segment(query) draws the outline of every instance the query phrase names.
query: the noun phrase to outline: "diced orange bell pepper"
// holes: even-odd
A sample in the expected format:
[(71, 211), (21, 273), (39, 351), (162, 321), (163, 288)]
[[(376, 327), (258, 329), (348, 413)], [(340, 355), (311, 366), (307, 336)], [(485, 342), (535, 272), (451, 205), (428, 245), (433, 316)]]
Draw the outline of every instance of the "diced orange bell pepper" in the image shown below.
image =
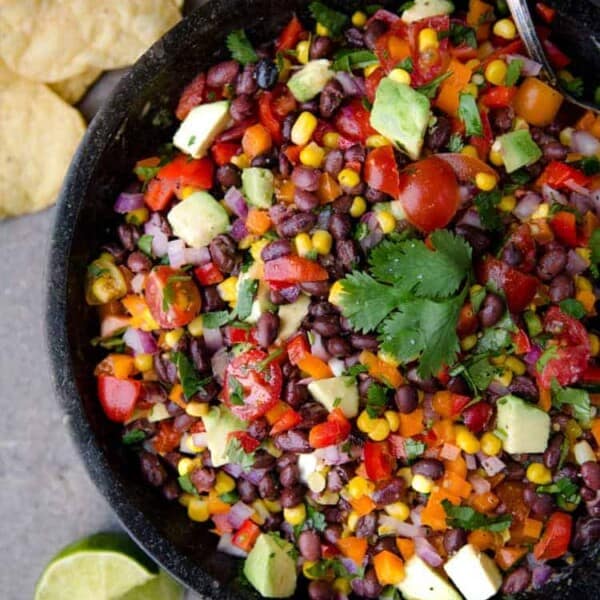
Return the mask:
[(585, 307), (586, 313), (591, 314), (595, 314), (595, 306), (596, 300), (595, 296), (593, 292), (588, 290), (581, 290), (576, 293), (576, 299)]
[(547, 413), (550, 410), (552, 402), (551, 399), (551, 389), (540, 388), (539, 393), (538, 406)]
[(375, 502), (368, 496), (365, 495), (357, 499), (351, 499), (350, 502), (352, 506), (354, 511), (361, 517), (370, 514), (376, 507)]
[(361, 566), (366, 554), (368, 543), (366, 538), (360, 538), (353, 536), (338, 539), (337, 545), (342, 554), (354, 561), (357, 566)]
[(316, 192), (320, 202), (324, 204), (332, 202), (341, 195), (342, 191), (340, 186), (336, 180), (329, 173), (325, 172), (320, 176), (317, 192)]
[(465, 479), (454, 472), (446, 472), (441, 483), (441, 488), (445, 491), (461, 498), (468, 498), (472, 490), (472, 485)]
[(446, 70), (452, 74), (441, 83), (435, 103), (439, 109), (452, 116), (456, 116), (458, 112), (460, 94), (470, 81), (472, 74), (472, 70), (468, 67), (454, 58), (452, 58)]
[(460, 504), (460, 498), (441, 488), (437, 488), (432, 491), (425, 507), (421, 513), (421, 520), (422, 524), (430, 527), (436, 531), (443, 531), (447, 529), (446, 514), (442, 504), (442, 500), (447, 500), (456, 505)]
[(403, 382), (403, 378), (398, 369), (392, 365), (382, 360), (377, 356), (371, 352), (364, 350), (359, 356), (359, 362), (367, 367), (370, 375), (375, 378), (385, 383), (391, 387), (396, 388), (400, 386)]
[(262, 124), (258, 123), (247, 128), (244, 133), (242, 140), (242, 147), (244, 152), (251, 160), (256, 157), (266, 153), (272, 148), (272, 138), (270, 133)]
[(467, 469), (466, 462), (463, 457), (459, 455), (457, 458), (451, 461), (448, 460), (444, 461), (444, 464), (446, 472), (451, 472), (455, 474), (463, 479), (465, 479), (467, 475)]
[(135, 371), (134, 360), (132, 356), (124, 354), (118, 354), (114, 353), (109, 355), (101, 361), (94, 371), (94, 375), (111, 375), (119, 379), (128, 379)]
[(130, 313), (131, 317), (130, 322), (131, 327), (144, 330), (142, 331), (150, 331), (158, 329), (159, 327), (152, 315), (144, 298), (137, 295), (132, 294), (124, 297), (121, 301), (126, 310)]
[(530, 541), (539, 539), (542, 532), (543, 527), (543, 523), (542, 521), (530, 518), (526, 518), (524, 521), (523, 528), (522, 532), (524, 537), (529, 539)]
[(270, 229), (272, 225), (272, 221), (267, 211), (251, 208), (248, 213), (246, 220), (246, 226), (249, 232), (258, 235), (262, 235)]
[(210, 514), (224, 514), (230, 511), (231, 506), (220, 499), (216, 492), (214, 490), (209, 493), (208, 498), (208, 509)]
[(276, 185), (275, 190), (275, 194), (278, 201), (287, 204), (291, 204), (294, 200), (295, 184), (290, 180), (284, 180), (277, 184)]
[(404, 561), (409, 560), (415, 553), (415, 544), (413, 540), (408, 538), (404, 538), (398, 537), (396, 540), (396, 545), (401, 554)]
[(592, 420), (591, 430), (592, 434), (598, 445), (600, 445), (600, 418), (596, 418)]
[(486, 40), (490, 34), (490, 23), (494, 18), (494, 7), (491, 5), (480, 0), (469, 0), (469, 6), (466, 20), (468, 25), (476, 29), (478, 41)]
[(183, 388), (181, 384), (175, 384), (172, 388), (169, 394), (169, 400), (185, 410), (186, 406), (186, 403), (183, 396)]
[(471, 500), (471, 505), (477, 512), (486, 513), (493, 511), (497, 507), (499, 503), (499, 499), (496, 495), (491, 492), (487, 492), (480, 494), (476, 494)]
[(453, 404), (452, 399), (452, 393), (447, 390), (443, 390), (435, 393), (432, 400), (432, 404), (434, 411), (438, 414), (443, 417), (448, 418), (452, 416), (452, 408)]
[(513, 102), (516, 114), (527, 122), (528, 124), (540, 127), (544, 127), (553, 122), (563, 102), (563, 96), (557, 91), (544, 82), (534, 77), (527, 77), (518, 89)]
[(468, 543), (474, 545), (478, 550), (483, 551), (496, 548), (499, 541), (495, 533), (485, 530), (478, 529), (469, 533), (468, 538)]
[(403, 560), (395, 554), (389, 551), (385, 550), (376, 554), (373, 558), (373, 563), (376, 575), (381, 586), (392, 585), (396, 585), (402, 581), (405, 577), (404, 564)]
[(501, 569), (505, 571), (510, 569), (522, 558), (527, 554), (528, 550), (526, 546), (507, 546), (500, 548), (496, 551), (495, 558), (496, 562)]
[(309, 376), (315, 379), (322, 379), (334, 376), (328, 364), (319, 358), (311, 354), (298, 361), (297, 366)]
[(436, 445), (442, 445), (445, 443), (453, 443), (455, 440), (455, 428), (452, 420), (448, 419), (442, 419), (436, 422), (432, 427), (432, 431), (436, 434)]
[(424, 414), (423, 409), (418, 408), (411, 413), (406, 414), (400, 413), (399, 418), (400, 423), (399, 432), (403, 437), (412, 437), (421, 434), (424, 430), (424, 424), (423, 420)]

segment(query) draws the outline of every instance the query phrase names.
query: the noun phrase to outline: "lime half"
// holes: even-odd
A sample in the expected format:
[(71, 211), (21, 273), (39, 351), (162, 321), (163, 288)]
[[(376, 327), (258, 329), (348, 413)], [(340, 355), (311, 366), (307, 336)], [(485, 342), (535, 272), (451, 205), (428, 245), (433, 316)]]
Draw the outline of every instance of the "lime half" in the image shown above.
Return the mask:
[(179, 600), (182, 596), (182, 588), (165, 574), (159, 574), (153, 564), (127, 536), (117, 533), (102, 533), (85, 538), (67, 547), (54, 557), (43, 573), (36, 587), (35, 600), (159, 600)]

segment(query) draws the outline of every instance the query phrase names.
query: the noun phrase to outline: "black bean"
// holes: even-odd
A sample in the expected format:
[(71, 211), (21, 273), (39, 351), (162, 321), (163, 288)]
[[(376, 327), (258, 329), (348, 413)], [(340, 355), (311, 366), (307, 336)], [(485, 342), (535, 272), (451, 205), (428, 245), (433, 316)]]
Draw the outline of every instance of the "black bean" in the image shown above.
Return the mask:
[(330, 253), (331, 254), (319, 256), (318, 262), (327, 270), (329, 275), (331, 279), (335, 280), (340, 279), (344, 277), (346, 273), (339, 262), (334, 254)]
[(375, 513), (370, 513), (359, 518), (356, 527), (356, 536), (362, 538), (367, 538), (375, 534), (377, 525), (377, 517)]
[(334, 523), (327, 526), (327, 527), (323, 533), (323, 536), (326, 542), (330, 544), (336, 544), (341, 537), (343, 530), (342, 525)]
[(220, 185), (225, 189), (232, 187), (239, 187), (241, 184), (241, 177), (240, 170), (234, 165), (229, 163), (219, 167), (216, 172), (216, 178)]
[(385, 201), (387, 196), (384, 192), (375, 189), (367, 186), (365, 193), (365, 199), (370, 203), (377, 203)]
[(254, 77), (255, 65), (253, 64), (247, 64), (237, 78), (236, 85), (236, 95), (250, 95), (256, 93), (257, 85)]
[(299, 481), (300, 472), (297, 464), (290, 464), (281, 470), (279, 474), (279, 478), (280, 482), (283, 487), (292, 487), (296, 485)]
[(461, 224), (456, 227), (456, 234), (464, 238), (472, 247), (476, 255), (481, 255), (491, 246), (491, 241), (488, 235), (480, 229), (470, 225), (465, 224)]
[(443, 543), (448, 555), (458, 551), (461, 548), (467, 543), (467, 535), (465, 530), (461, 529), (448, 529), (444, 534)]
[(406, 483), (404, 479), (399, 477), (393, 477), (391, 479), (378, 483), (375, 490), (372, 494), (372, 500), (379, 505), (387, 505), (399, 501), (406, 487)]
[(263, 58), (257, 63), (254, 75), (257, 84), (259, 88), (268, 90), (275, 86), (279, 76), (279, 72), (274, 61)]
[(581, 465), (581, 475), (586, 485), (593, 490), (600, 490), (600, 464), (592, 461), (588, 461)]
[(328, 173), (335, 177), (339, 174), (343, 167), (344, 161), (342, 152), (339, 150), (331, 150), (327, 155), (323, 166), (324, 170)]
[(518, 249), (516, 245), (512, 243), (508, 243), (503, 250), (502, 256), (502, 260), (510, 266), (515, 267), (522, 263), (523, 257), (522, 252)]
[(490, 112), (490, 123), (493, 129), (497, 133), (504, 133), (510, 130), (512, 127), (514, 116), (514, 110), (510, 107), (502, 107), (504, 108), (492, 109)]
[(494, 326), (501, 318), (505, 308), (503, 300), (496, 294), (492, 293), (488, 293), (483, 301), (482, 306), (478, 314), (478, 317), (482, 327), (486, 328)]
[(232, 118), (235, 122), (240, 122), (250, 118), (256, 113), (256, 105), (254, 101), (250, 96), (244, 95), (240, 95), (233, 100), (230, 105), (229, 111)]
[(140, 455), (140, 465), (143, 477), (146, 482), (155, 487), (159, 487), (165, 483), (167, 479), (167, 474), (157, 455), (144, 451)]
[(292, 170), (292, 164), (282, 151), (278, 156), (278, 167), (280, 174), (284, 177), (290, 177)]
[(338, 335), (340, 332), (339, 316), (331, 314), (331, 315), (317, 317), (313, 320), (311, 328), (319, 334), (325, 337), (330, 337)]
[(567, 253), (562, 247), (556, 246), (544, 253), (538, 262), (537, 273), (540, 278), (545, 281), (550, 281), (562, 271), (566, 265), (567, 259)]
[[(290, 113), (283, 119), (282, 126), (282, 136), (285, 141), (290, 141), (291, 137), (291, 132), (294, 124), (297, 118), (297, 113)], [(279, 156), (286, 156), (282, 151)]]
[(259, 318), (256, 325), (256, 338), (259, 345), (264, 348), (268, 348), (276, 339), (279, 331), (280, 321), (278, 315), (270, 312), (264, 312)]
[(340, 265), (344, 268), (345, 271), (352, 271), (357, 266), (360, 259), (359, 252), (359, 245), (355, 240), (349, 239), (344, 240), (338, 240), (336, 244), (336, 250)]
[(225, 85), (233, 83), (235, 81), (239, 71), (239, 63), (234, 60), (229, 60), (217, 64), (209, 68), (207, 74), (206, 82), (209, 87), (220, 88)]
[(436, 116), (436, 121), (433, 127), (429, 128), (425, 140), (425, 146), (434, 152), (442, 150), (447, 145), (451, 135), (452, 129), (452, 125), (450, 119), (442, 115)]
[[(569, 462), (562, 465), (557, 474), (558, 478), (566, 477), (574, 482), (578, 479), (579, 473), (579, 468), (574, 464)], [(567, 418), (567, 423), (569, 420)]]
[(160, 381), (164, 383), (174, 383), (177, 378), (177, 370), (175, 366), (167, 357), (158, 353), (154, 355), (153, 362), (154, 370), (156, 371)]
[(529, 376), (517, 376), (513, 378), (508, 390), (515, 395), (533, 399), (538, 397), (538, 391), (535, 383)]
[(352, 346), (348, 340), (340, 336), (335, 336), (327, 340), (326, 344), (326, 348), (329, 354), (336, 357), (346, 357), (352, 354), (353, 350)]
[(434, 480), (438, 479), (444, 474), (444, 466), (442, 462), (436, 459), (430, 458), (423, 458), (414, 463), (411, 468), (413, 474), (419, 474)]
[(137, 242), (140, 236), (138, 230), (134, 225), (125, 223), (120, 223), (117, 229), (117, 233), (120, 241), (123, 247), (127, 250), (131, 252), (136, 249)]
[(411, 385), (403, 385), (397, 389), (394, 398), (398, 411), (403, 414), (408, 414), (413, 412), (418, 407), (418, 393), (415, 387)]
[(320, 539), (317, 533), (312, 530), (305, 530), (298, 536), (298, 547), (303, 558), (309, 561), (316, 561), (320, 559), (321, 555), (321, 546)]
[(334, 212), (344, 213), (348, 213), (350, 210), (354, 200), (351, 196), (347, 195), (342, 195), (334, 201), (331, 205)]
[(317, 302), (313, 302), (309, 307), (309, 314), (314, 317), (318, 317), (326, 315), (336, 314), (336, 309), (333, 304), (327, 301), (319, 301)]
[(337, 596), (330, 583), (324, 580), (315, 580), (311, 581), (308, 587), (308, 595), (311, 600), (335, 600)]
[(189, 348), (192, 360), (197, 370), (202, 373), (208, 371), (210, 368), (210, 360), (207, 352), (205, 343), (203, 338), (192, 338), (189, 343)]
[(299, 385), (296, 380), (287, 380), (284, 384), (282, 395), (283, 400), (294, 408), (300, 407), (306, 400), (308, 396), (307, 388), (305, 386)]
[(344, 154), (344, 158), (345, 162), (364, 162), (366, 154), (365, 148), (361, 143), (356, 143), (351, 146), (346, 150)]
[(596, 498), (597, 493), (596, 491), (584, 486), (580, 488), (579, 493), (582, 499), (586, 502), (590, 502), (595, 500)]
[(321, 116), (326, 119), (330, 119), (340, 106), (345, 96), (344, 91), (340, 83), (336, 80), (332, 78), (325, 86), (320, 95), (319, 100), (318, 109)]
[(303, 111), (314, 113), (316, 113), (318, 109), (318, 100), (314, 99), (300, 104), (300, 110)]
[(556, 433), (551, 439), (543, 455), (543, 461), (545, 466), (553, 471), (557, 467), (560, 461), (562, 444), (563, 444), (565, 438), (562, 433)]
[(450, 378), (448, 382), (447, 387), (449, 391), (455, 394), (464, 395), (470, 395), (471, 391), (463, 376), (457, 375)]
[(350, 216), (346, 214), (343, 214), (336, 212), (332, 215), (329, 228), (332, 235), (336, 240), (340, 240), (347, 239), (351, 235), (352, 223)]
[(347, 516), (348, 512), (346, 509), (341, 507), (339, 502), (337, 507), (327, 507), (323, 510), (327, 523), (332, 524), (338, 524), (344, 521)]
[(101, 248), (102, 250), (107, 252), (112, 255), (115, 260), (115, 264), (122, 264), (125, 260), (127, 256), (127, 252), (119, 243), (115, 242), (105, 243)]
[(264, 499), (275, 499), (278, 494), (278, 485), (271, 474), (267, 473), (263, 478), (259, 480), (258, 486), (257, 486), (260, 497)]
[(181, 492), (179, 486), (175, 480), (168, 480), (162, 487), (161, 491), (164, 498), (169, 501), (173, 501), (179, 498)]
[(547, 494), (536, 494), (536, 496), (533, 500), (530, 505), (533, 517), (540, 519), (544, 519), (550, 516), (555, 509), (555, 503), (551, 495)]
[(273, 469), (276, 464), (276, 459), (269, 453), (262, 449), (257, 449), (254, 454), (253, 469)]
[(152, 262), (143, 252), (139, 251), (133, 251), (127, 259), (127, 266), (132, 272), (137, 273), (149, 271), (152, 267)]
[(310, 429), (316, 425), (323, 422), (327, 419), (328, 412), (320, 403), (312, 402), (307, 402), (299, 410), (302, 420), (298, 426), (298, 429), (303, 429), (307, 430)]
[(300, 286), (303, 291), (309, 294), (318, 298), (324, 298), (328, 296), (330, 288), (330, 283), (327, 281), (318, 281), (316, 282), (302, 282)]
[(381, 20), (372, 20), (366, 28), (364, 35), (364, 42), (367, 47), (371, 50), (375, 50), (376, 43), (379, 38), (388, 30), (388, 24)]
[(299, 210), (304, 211), (311, 211), (320, 205), (320, 201), (317, 195), (311, 192), (297, 188), (294, 192), (294, 202)]
[(281, 493), (280, 499), (281, 505), (285, 508), (291, 508), (296, 506), (302, 502), (304, 498), (306, 490), (302, 485), (297, 485), (292, 487), (283, 489)]
[(362, 32), (356, 27), (351, 27), (344, 32), (344, 37), (348, 45), (356, 48), (360, 48), (364, 47), (364, 41)]
[(302, 453), (308, 453), (313, 450), (308, 441), (308, 436), (305, 432), (296, 430), (291, 430), (275, 436), (274, 441), (276, 447), (283, 451)]
[(375, 335), (353, 333), (350, 337), (350, 341), (354, 348), (359, 350), (363, 350), (378, 351), (379, 343)]
[(188, 430), (197, 419), (185, 413), (179, 415), (174, 419), (173, 424), (173, 430), (179, 433), (182, 433)]
[(249, 425), (246, 431), (249, 435), (259, 441), (263, 441), (268, 435), (269, 429), (270, 427), (265, 418), (260, 418), (253, 421)]
[(251, 162), (251, 166), (255, 167), (273, 169), (279, 164), (278, 152), (274, 151), (269, 151), (253, 158)]
[(271, 242), (263, 248), (261, 252), (261, 256), (262, 260), (266, 262), (278, 258), (291, 254), (291, 245), (289, 241), (284, 239), (276, 240)]
[(344, 482), (338, 470), (333, 469), (328, 472), (327, 477), (327, 490), (334, 492), (340, 492), (344, 485)]
[(373, 568), (369, 567), (366, 572), (364, 578), (354, 578), (351, 583), (353, 591), (359, 596), (370, 599), (378, 598), (382, 592), (383, 588), (379, 583), (375, 572)]
[(525, 475), (525, 467), (519, 463), (512, 461), (507, 462), (505, 471), (507, 479), (513, 481), (519, 481), (523, 479)]
[(163, 457), (164, 462), (174, 471), (177, 472), (179, 462), (183, 457), (182, 453), (176, 451), (172, 451), (166, 453)]
[(332, 39), (328, 36), (315, 36), (312, 41), (310, 48), (310, 59), (313, 60), (323, 58), (329, 56), (333, 49), (333, 43)]
[(193, 470), (190, 476), (191, 482), (199, 493), (206, 493), (210, 491), (215, 482), (216, 478), (215, 471), (211, 468), (198, 468)]
[(209, 249), (212, 260), (219, 269), (225, 273), (231, 273), (236, 271), (239, 267), (241, 263), (242, 257), (237, 251), (237, 246), (233, 239), (226, 234), (220, 234), (213, 239), (209, 245)]
[(573, 296), (575, 291), (573, 279), (569, 275), (561, 274), (554, 278), (551, 283), (548, 291), (550, 299), (553, 303), (558, 303)]
[(277, 460), (277, 469), (281, 470), (290, 465), (296, 465), (298, 462), (298, 457), (294, 453), (288, 452), (283, 452)]
[(526, 590), (531, 580), (531, 574), (525, 565), (517, 568), (505, 578), (502, 588), (502, 591), (507, 594), (514, 594)]
[(600, 539), (600, 518), (596, 517), (581, 517), (576, 521), (575, 532), (571, 546), (576, 550), (580, 550), (593, 544)]
[(255, 501), (258, 497), (256, 487), (250, 482), (244, 479), (237, 479), (237, 490), (242, 501), (249, 504)]
[(315, 225), (317, 217), (313, 213), (305, 212), (299, 212), (284, 220), (277, 228), (278, 232), (284, 237), (291, 238), (301, 233), (310, 231)]
[(563, 146), (560, 142), (556, 141), (550, 141), (542, 145), (542, 149), (543, 153), (545, 159), (549, 161), (563, 161), (567, 158), (568, 151), (567, 147)]

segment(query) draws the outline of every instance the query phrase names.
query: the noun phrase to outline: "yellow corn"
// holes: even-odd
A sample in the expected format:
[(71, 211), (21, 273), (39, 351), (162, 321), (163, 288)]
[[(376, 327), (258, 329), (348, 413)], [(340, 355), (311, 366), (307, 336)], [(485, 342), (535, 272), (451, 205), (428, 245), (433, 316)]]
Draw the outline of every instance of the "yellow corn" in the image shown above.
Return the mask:
[(506, 355), (502, 354), (501, 355), (493, 357), (490, 358), (490, 362), (495, 366), (500, 366), (505, 364), (506, 360)]
[(217, 289), (220, 296), (225, 302), (231, 303), (235, 303), (237, 299), (237, 292), (238, 276), (231, 276), (219, 284), (218, 283)]
[(185, 412), (189, 415), (195, 417), (201, 417), (206, 416), (210, 410), (210, 406), (208, 403), (192, 401), (186, 404)]
[(315, 31), (318, 36), (322, 36), (325, 37), (330, 35), (330, 32), (328, 28), (322, 24), (318, 22), (316, 25)]
[(373, 428), (368, 432), (368, 436), (371, 440), (376, 441), (381, 441), (386, 440), (390, 433), (390, 427), (387, 420), (378, 418), (379, 419), (375, 419), (376, 422)]
[(426, 494), (430, 493), (435, 485), (433, 480), (420, 474), (415, 474), (412, 479), (411, 486), (413, 489), (419, 493)]
[(183, 328), (177, 328), (166, 333), (164, 338), (166, 345), (170, 348), (175, 348), (181, 338), (183, 334)]
[(313, 246), (311, 238), (308, 233), (302, 232), (304, 233), (297, 234), (294, 239), (294, 244), (297, 254), (301, 256), (305, 256), (313, 250)]
[(384, 412), (384, 417), (388, 423), (390, 430), (394, 432), (398, 431), (400, 425), (400, 421), (398, 413), (394, 411), (389, 410)]
[(178, 501), (182, 506), (187, 507), (188, 507), (190, 502), (195, 496), (191, 494), (188, 493), (184, 493), (179, 496)]
[(332, 245), (332, 236), (328, 231), (324, 230), (316, 230), (312, 237), (312, 245), (315, 251), (319, 254), (323, 255), (327, 255), (331, 251)]
[(315, 580), (319, 577), (313, 573), (313, 567), (318, 563), (315, 561), (304, 561), (302, 565), (302, 569), (304, 577), (310, 580)]
[(360, 518), (356, 511), (351, 511), (349, 515), (348, 516), (347, 522), (347, 526), (350, 531), (354, 531), (356, 528), (359, 518)]
[(490, 174), (482, 172), (478, 172), (475, 177), (475, 183), (478, 188), (483, 191), (489, 191), (493, 190), (496, 186), (496, 177)]
[(516, 27), (511, 19), (505, 18), (499, 20), (494, 24), (493, 29), (493, 33), (498, 36), (504, 39), (510, 40), (514, 39), (517, 35)]
[(517, 117), (514, 122), (513, 128), (514, 130), (529, 129), (529, 125), (525, 120), (520, 117)]
[(270, 516), (269, 512), (264, 503), (263, 499), (256, 499), (251, 505), (255, 512), (250, 517), (251, 520), (258, 525), (263, 525), (266, 520)]
[(218, 471), (216, 477), (214, 488), (218, 495), (225, 494), (232, 491), (236, 488), (236, 484), (235, 480), (226, 473), (222, 471)]
[(338, 180), (341, 185), (348, 188), (353, 188), (357, 186), (360, 182), (360, 176), (355, 170), (348, 168), (343, 168), (338, 175)]
[(480, 449), (480, 443), (476, 436), (464, 426), (460, 426), (456, 428), (456, 434), (455, 443), (460, 449), (469, 454), (476, 454)]
[(371, 431), (375, 427), (376, 419), (370, 417), (366, 410), (363, 410), (360, 414), (357, 420), (357, 426), (360, 431), (367, 433)]
[(434, 29), (430, 28), (424, 28), (419, 32), (418, 41), (419, 52), (423, 52), (427, 50), (439, 48), (439, 42), (437, 33)]
[(267, 509), (272, 513), (278, 513), (282, 511), (282, 507), (280, 502), (277, 500), (263, 499), (263, 502)]
[(244, 153), (240, 153), (242, 154), (234, 155), (229, 161), (236, 166), (241, 169), (247, 168), (251, 166), (249, 157)]
[(373, 483), (363, 477), (359, 476), (354, 476), (348, 483), (348, 493), (352, 499), (358, 499), (366, 495), (370, 495), (374, 491), (374, 487)]
[(355, 196), (353, 200), (352, 204), (350, 208), (350, 212), (351, 216), (356, 218), (362, 216), (366, 211), (367, 206), (366, 201), (363, 196)]
[(314, 142), (310, 142), (306, 147), (301, 150), (299, 157), (302, 164), (309, 167), (318, 168), (321, 166), (325, 157), (325, 150)]
[(496, 59), (491, 61), (488, 65), (485, 70), (485, 76), (486, 80), (494, 85), (503, 85), (504, 83), (507, 71), (507, 66), (504, 60)]
[(487, 432), (482, 435), (480, 442), (482, 452), (489, 456), (496, 456), (501, 452), (502, 448), (502, 441), (494, 434), (490, 432)]
[(567, 437), (571, 440), (573, 440), (581, 436), (583, 432), (579, 424), (574, 420), (570, 419), (565, 427), (565, 433)]
[(575, 130), (571, 127), (566, 127), (560, 131), (559, 136), (559, 140), (562, 145), (569, 147), (571, 144), (572, 139), (572, 135)]
[(530, 220), (544, 219), (548, 217), (550, 205), (544, 202), (539, 205), (536, 209), (530, 216)]
[(497, 375), (494, 379), (506, 387), (508, 387), (512, 381), (513, 377), (513, 373), (510, 369), (506, 368), (505, 368), (500, 375)]
[(187, 186), (182, 189), (181, 194), (181, 199), (185, 199), (197, 191), (197, 188), (191, 187), (192, 186)]
[(519, 376), (524, 374), (526, 370), (526, 365), (519, 359), (513, 356), (509, 356), (506, 360), (505, 365), (507, 368), (511, 370), (514, 374)]
[(263, 249), (269, 244), (269, 240), (265, 239), (266, 238), (262, 238), (252, 243), (250, 247), (250, 253), (254, 261), (261, 261), (261, 254)]
[(302, 503), (294, 507), (286, 508), (283, 509), (284, 520), (291, 525), (294, 526), (304, 523), (306, 516), (306, 510), (305, 505)]
[(467, 336), (466, 336), (460, 340), (460, 346), (463, 351), (469, 351), (476, 346), (478, 339), (476, 334), (472, 334)]
[(389, 515), (399, 520), (404, 521), (409, 517), (410, 513), (410, 508), (406, 503), (398, 501), (387, 505), (384, 508), (385, 512)]
[(589, 334), (588, 337), (590, 343), (590, 347), (591, 355), (593, 356), (597, 356), (600, 352), (600, 338), (595, 334)]
[(202, 315), (195, 318), (189, 323), (187, 327), (190, 334), (194, 337), (200, 337), (203, 333), (203, 319)]
[(370, 135), (366, 140), (366, 146), (370, 148), (376, 148), (380, 147), (389, 146), (393, 143), (386, 137), (382, 135), (378, 134)]
[(326, 132), (323, 137), (323, 144), (328, 148), (333, 149), (337, 149), (339, 145), (340, 134), (333, 132)]
[(334, 590), (339, 594), (343, 596), (349, 596), (352, 590), (352, 588), (349, 580), (343, 577), (337, 577), (333, 582), (332, 586)]
[(153, 355), (145, 353), (143, 354), (139, 354), (134, 357), (134, 365), (137, 370), (141, 372), (145, 372), (151, 370), (153, 367)]
[(390, 233), (394, 231), (396, 226), (396, 220), (392, 213), (388, 211), (379, 211), (376, 216), (380, 226), (384, 234)]
[(403, 467), (397, 471), (397, 476), (400, 477), (405, 480), (407, 486), (410, 486), (412, 481), (413, 476), (410, 467)]
[(593, 289), (592, 285), (590, 280), (580, 275), (575, 275), (575, 283), (577, 291), (592, 291)]
[(490, 150), (489, 157), (490, 162), (496, 166), (502, 166), (504, 162), (503, 157), (500, 150), (500, 145), (495, 142), (492, 146)]
[(394, 81), (403, 84), (410, 85), (411, 81), (411, 77), (409, 72), (404, 69), (400, 68), (395, 68), (389, 73), (388, 77)]
[(526, 476), (529, 481), (535, 484), (540, 485), (545, 485), (551, 483), (552, 479), (552, 474), (550, 470), (544, 465), (540, 463), (533, 463), (528, 466), (526, 473)]
[(469, 156), (475, 158), (479, 158), (477, 150), (474, 146), (470, 145), (465, 145), (462, 149), (460, 153), (464, 155)]
[(184, 457), (179, 460), (177, 464), (177, 468), (179, 476), (184, 476), (191, 472), (195, 465), (193, 460), (187, 457)]
[(356, 27), (362, 27), (366, 24), (367, 20), (367, 16), (364, 12), (360, 11), (356, 11), (352, 16), (351, 20), (353, 25)]
[(329, 292), (328, 301), (332, 304), (338, 306), (340, 303), (343, 287), (343, 286), (340, 280), (337, 280), (331, 287)]
[(127, 223), (131, 223), (135, 225), (140, 225), (148, 221), (149, 217), (149, 212), (146, 207), (142, 207), (128, 212), (125, 219)]
[(320, 472), (314, 470), (307, 478), (307, 483), (310, 490), (315, 493), (319, 493), (323, 491), (326, 487), (327, 482), (325, 476)]
[(479, 93), (479, 89), (475, 83), (468, 83), (468, 84), (464, 86), (463, 91), (465, 93), (471, 95), (475, 98), (477, 98)]
[(202, 499), (194, 497), (190, 499), (187, 509), (188, 517), (192, 520), (198, 522), (204, 522), (208, 520), (210, 516), (207, 500)]
[(588, 264), (589, 265), (591, 261), (591, 251), (589, 248), (579, 247), (580, 248), (576, 248), (576, 253), (584, 259)]
[(318, 122), (314, 114), (304, 110), (295, 121), (290, 134), (291, 140), (295, 145), (306, 145), (310, 140), (317, 126)]
[(515, 196), (511, 195), (506, 195), (508, 196), (503, 196), (498, 206), (499, 209), (504, 212), (512, 212), (516, 206), (516, 200)]
[(369, 77), (372, 73), (378, 69), (380, 65), (377, 63), (364, 67), (363, 72), (365, 78)]
[(296, 57), (298, 61), (302, 64), (306, 64), (309, 62), (310, 42), (305, 40), (298, 42), (296, 49)]
[(384, 350), (379, 350), (377, 354), (378, 358), (382, 361), (396, 368), (400, 365), (400, 363), (396, 358), (396, 357), (387, 352), (383, 351)]

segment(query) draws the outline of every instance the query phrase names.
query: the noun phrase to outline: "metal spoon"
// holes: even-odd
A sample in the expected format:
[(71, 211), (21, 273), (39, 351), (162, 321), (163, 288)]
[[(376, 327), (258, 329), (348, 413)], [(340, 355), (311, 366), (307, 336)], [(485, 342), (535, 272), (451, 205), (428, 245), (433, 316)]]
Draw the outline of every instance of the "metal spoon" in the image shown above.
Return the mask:
[(536, 32), (532, 17), (526, 0), (507, 0), (508, 6), (512, 14), (515, 24), (527, 50), (532, 59), (542, 64), (543, 69), (550, 84), (558, 88), (563, 95), (568, 101), (585, 109), (599, 111), (600, 107), (594, 104), (575, 97), (562, 85), (547, 57), (539, 38)]

